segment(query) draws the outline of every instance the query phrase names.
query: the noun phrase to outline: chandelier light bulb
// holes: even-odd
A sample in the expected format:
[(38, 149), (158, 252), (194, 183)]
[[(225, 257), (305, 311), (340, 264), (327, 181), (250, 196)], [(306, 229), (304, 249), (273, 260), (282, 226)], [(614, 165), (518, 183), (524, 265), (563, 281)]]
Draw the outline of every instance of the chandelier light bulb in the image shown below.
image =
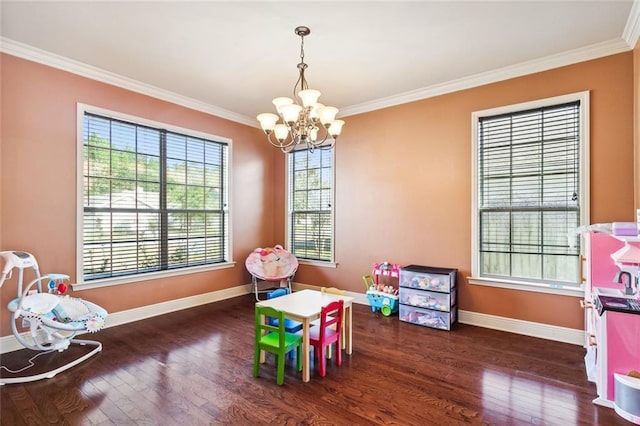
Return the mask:
[(334, 107), (330, 106), (326, 106), (318, 110), (320, 120), (322, 124), (326, 127), (328, 127), (335, 118), (338, 112), (338, 109)]
[(317, 101), (321, 94), (318, 90), (310, 89), (306, 89), (299, 92), (298, 95), (302, 101), (303, 107), (311, 107), (318, 102)]
[(270, 133), (274, 128), (279, 118), (278, 115), (271, 113), (263, 113), (256, 116), (261, 125), (263, 131)]
[(318, 132), (318, 128), (316, 127), (314, 127), (309, 130), (309, 139), (314, 142), (317, 140)]
[(276, 108), (277, 112), (281, 115), (281, 108), (287, 105), (290, 105), (294, 103), (293, 99), (286, 97), (280, 97), (273, 99), (272, 102)]
[(320, 103), (315, 103), (311, 109), (309, 113), (310, 118), (314, 120), (318, 120), (319, 118), (319, 109), (324, 107), (324, 105)]
[(345, 122), (342, 120), (335, 120), (329, 125), (328, 132), (335, 140), (340, 134), (343, 126)]
[(289, 133), (287, 126), (283, 124), (276, 124), (274, 130), (276, 139), (281, 143), (283, 143), (286, 139)]
[(300, 105), (296, 104), (285, 105), (285, 106), (281, 107), (281, 112), (284, 122), (291, 127), (296, 121), (297, 123), (299, 115), (302, 108)]

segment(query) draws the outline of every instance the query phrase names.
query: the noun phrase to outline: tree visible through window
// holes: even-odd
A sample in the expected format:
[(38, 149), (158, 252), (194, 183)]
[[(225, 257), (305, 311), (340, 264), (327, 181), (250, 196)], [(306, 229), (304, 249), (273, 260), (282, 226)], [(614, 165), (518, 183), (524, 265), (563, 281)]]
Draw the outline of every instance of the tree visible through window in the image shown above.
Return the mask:
[(307, 149), (293, 151), (288, 154), (288, 178), (289, 244), (290, 250), (296, 257), (303, 259), (325, 261), (333, 261), (333, 147), (321, 147), (311, 150)]
[(228, 261), (228, 211), (227, 207), (228, 163), (228, 143), (221, 142), (85, 112), (83, 124), (83, 181), (82, 256), (84, 281), (223, 262)]
[(582, 186), (581, 159), (581, 101), (568, 102), (494, 115), (478, 116), (476, 141), (477, 173), (476, 237), (478, 242), (476, 256), (479, 277), (503, 278), (552, 284), (578, 285), (580, 248), (578, 240), (569, 242), (567, 234), (581, 224), (581, 190)]

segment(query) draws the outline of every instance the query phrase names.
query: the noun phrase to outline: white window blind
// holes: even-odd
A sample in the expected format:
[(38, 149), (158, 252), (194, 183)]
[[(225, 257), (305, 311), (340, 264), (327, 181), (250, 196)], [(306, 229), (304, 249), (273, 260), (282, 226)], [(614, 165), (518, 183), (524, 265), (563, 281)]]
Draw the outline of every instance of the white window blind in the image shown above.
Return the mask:
[(307, 149), (291, 151), (288, 155), (288, 169), (289, 245), (291, 252), (300, 259), (323, 261), (333, 261), (333, 147), (321, 147), (311, 150)]
[(581, 146), (580, 101), (563, 104), (479, 118), (477, 139), (478, 225), (479, 268), (481, 277), (509, 278), (527, 281), (578, 285), (580, 244), (569, 245), (567, 233), (580, 225), (580, 152)]
[(83, 281), (87, 281), (224, 262), (228, 260), (228, 144), (141, 124), (85, 112), (83, 124), (83, 205), (82, 236)]

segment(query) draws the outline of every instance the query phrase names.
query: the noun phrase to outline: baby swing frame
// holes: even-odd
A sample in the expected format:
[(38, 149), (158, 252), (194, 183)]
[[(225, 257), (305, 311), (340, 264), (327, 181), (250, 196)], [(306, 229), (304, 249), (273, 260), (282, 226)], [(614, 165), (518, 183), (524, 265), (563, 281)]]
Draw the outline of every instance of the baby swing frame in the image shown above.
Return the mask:
[[(1, 368), (13, 373), (19, 373), (33, 366), (33, 361), (37, 356), (54, 351), (62, 352), (72, 344), (94, 347), (91, 351), (60, 366), (41, 373), (25, 376), (0, 378), (0, 385), (30, 382), (52, 377), (79, 364), (102, 350), (102, 344), (98, 341), (77, 339), (75, 337), (79, 332), (96, 331), (103, 326), (107, 313), (99, 306), (81, 299), (52, 294), (62, 281), (68, 280), (69, 276), (61, 274), (48, 274), (41, 277), (35, 257), (26, 252), (0, 252), (0, 256), (5, 260), (5, 266), (0, 277), (0, 289), (14, 268), (18, 268), (18, 297), (9, 302), (8, 308), (11, 312), (11, 329), (16, 340), (25, 348), (40, 352), (29, 360), (29, 365), (21, 370), (13, 371), (4, 366)], [(36, 277), (22, 290), (23, 272), (26, 267), (33, 268)], [(42, 292), (42, 283), (48, 281), (50, 294)], [(63, 305), (66, 305), (68, 310), (73, 307), (77, 315), (66, 312)], [(26, 331), (21, 331), (18, 326), (19, 320), (22, 326)]]

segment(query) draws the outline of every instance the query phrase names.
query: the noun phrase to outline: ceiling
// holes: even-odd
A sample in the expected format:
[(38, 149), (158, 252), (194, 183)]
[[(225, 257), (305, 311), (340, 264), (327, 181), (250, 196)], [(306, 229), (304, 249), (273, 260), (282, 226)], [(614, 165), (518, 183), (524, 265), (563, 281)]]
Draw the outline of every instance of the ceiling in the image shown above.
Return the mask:
[(256, 113), (273, 111), (271, 98), (292, 95), (300, 54), (300, 38), (293, 33), (296, 26), (305, 25), (312, 29), (305, 41), (306, 76), (310, 86), (323, 92), (319, 102), (341, 108), (341, 117), (624, 51), (635, 47), (640, 29), (638, 0), (538, 1), (304, 1), (117, 1), (1, 1), (1, 21), (2, 51), (64, 69), (244, 123), (257, 126)]

